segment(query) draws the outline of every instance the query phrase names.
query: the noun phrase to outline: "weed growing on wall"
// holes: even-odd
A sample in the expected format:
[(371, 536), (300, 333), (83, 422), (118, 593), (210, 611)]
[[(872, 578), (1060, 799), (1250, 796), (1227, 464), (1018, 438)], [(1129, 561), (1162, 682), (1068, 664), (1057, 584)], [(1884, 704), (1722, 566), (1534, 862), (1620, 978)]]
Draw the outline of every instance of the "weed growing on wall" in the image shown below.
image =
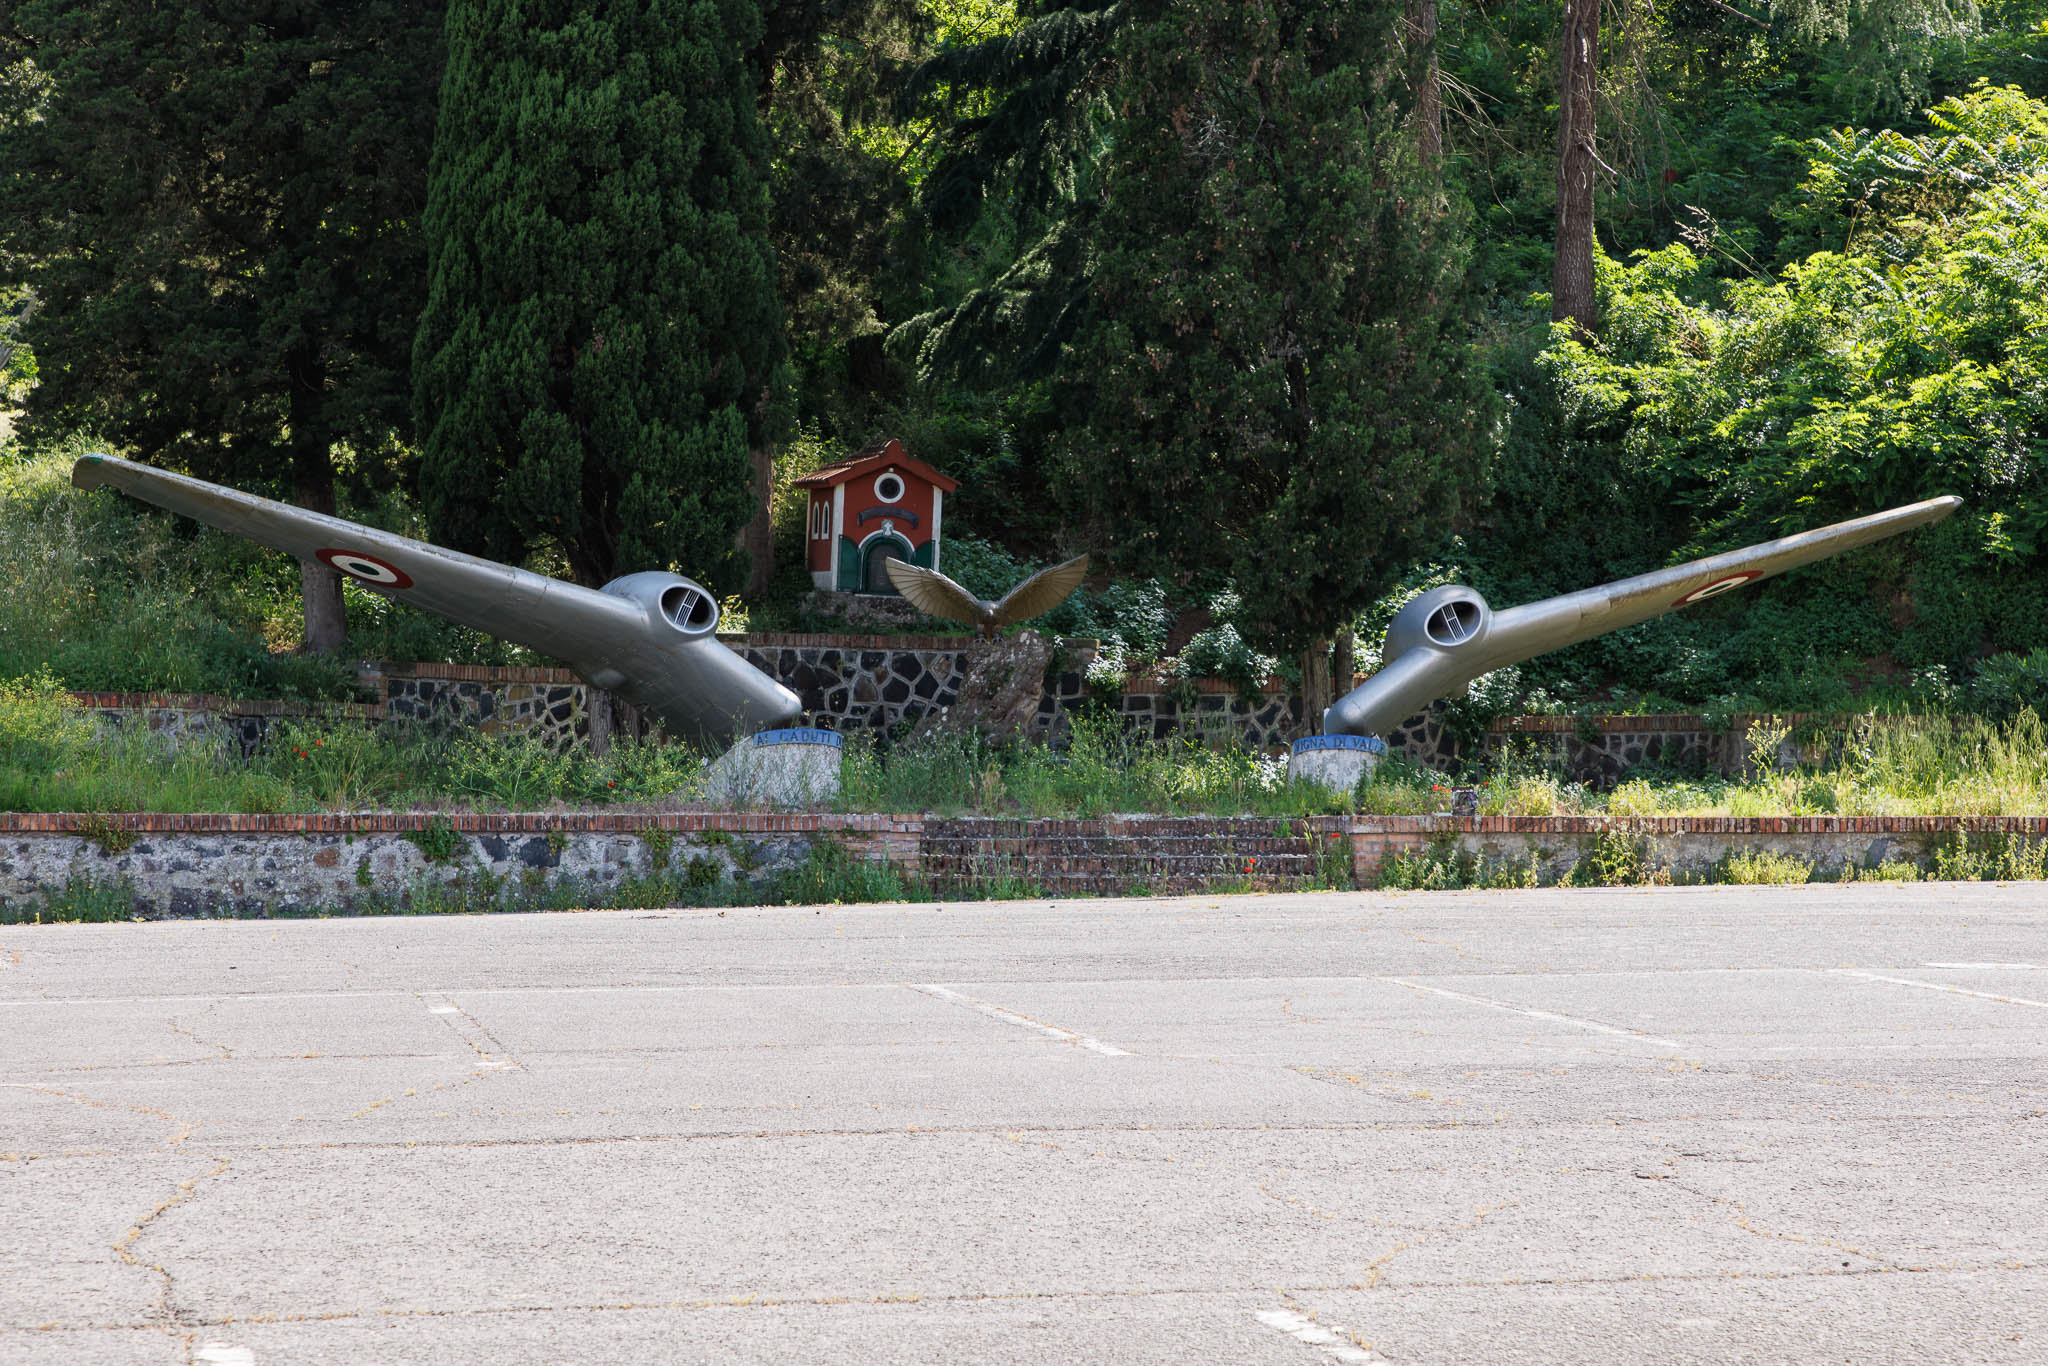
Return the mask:
[(1923, 871), (1919, 864), (1911, 860), (1887, 858), (1875, 865), (1862, 868), (1852, 863), (1838, 870), (1838, 880), (1846, 882), (1913, 882), (1923, 880)]
[(1740, 850), (1731, 852), (1723, 858), (1715, 871), (1714, 881), (1734, 885), (1785, 885), (1802, 884), (1814, 879), (1815, 868), (1807, 860), (1766, 850)]
[(1971, 834), (1965, 830), (1935, 843), (1931, 853), (1928, 876), (1935, 880), (2041, 880), (2044, 876), (2044, 862), (2048, 862), (2048, 840), (2034, 841), (2003, 834)]
[(435, 815), (421, 828), (399, 832), (401, 837), (414, 844), (429, 863), (450, 862), (467, 847), (467, 840), (454, 826), (451, 820), (443, 815)]
[(1463, 849), (1453, 840), (1435, 840), (1421, 850), (1395, 852), (1381, 863), (1374, 883), (1378, 889), (1411, 891), (1530, 888), (1541, 884), (1537, 851), (1531, 850), (1526, 860), (1490, 860), (1483, 854)]
[(1354, 868), (1350, 842), (1341, 831), (1330, 831), (1317, 842), (1312, 854), (1313, 870), (1309, 885), (1316, 889), (1349, 890), (1354, 886)]
[(1611, 829), (1590, 837), (1582, 843), (1577, 860), (1564, 882), (1567, 886), (1585, 887), (1638, 886), (1656, 880), (1656, 871), (1649, 864), (1645, 842)]
[(772, 883), (770, 900), (798, 905), (917, 900), (928, 899), (928, 890), (906, 879), (892, 863), (856, 857), (841, 841), (822, 838), (812, 841), (806, 862), (780, 874)]
[(136, 889), (128, 878), (103, 879), (84, 875), (67, 878), (64, 886), (20, 902), (0, 901), (0, 925), (126, 921), (134, 917)]

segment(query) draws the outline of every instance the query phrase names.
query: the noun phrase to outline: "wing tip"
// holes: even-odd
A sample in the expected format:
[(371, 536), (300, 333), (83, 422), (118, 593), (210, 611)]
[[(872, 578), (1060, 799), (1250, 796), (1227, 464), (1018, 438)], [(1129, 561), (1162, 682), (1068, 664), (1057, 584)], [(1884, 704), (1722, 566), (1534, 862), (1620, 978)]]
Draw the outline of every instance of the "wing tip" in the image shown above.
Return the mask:
[(112, 458), (102, 453), (89, 453), (80, 457), (74, 463), (70, 478), (75, 488), (90, 489), (102, 486), (109, 482), (105, 467)]

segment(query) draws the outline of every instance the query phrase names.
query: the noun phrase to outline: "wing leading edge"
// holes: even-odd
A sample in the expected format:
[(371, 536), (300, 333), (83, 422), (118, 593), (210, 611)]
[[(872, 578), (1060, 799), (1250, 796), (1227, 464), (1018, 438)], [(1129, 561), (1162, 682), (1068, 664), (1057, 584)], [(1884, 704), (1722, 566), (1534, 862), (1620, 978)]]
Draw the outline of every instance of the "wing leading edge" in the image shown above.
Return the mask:
[(660, 717), (673, 732), (699, 743), (723, 741), (740, 732), (783, 724), (801, 710), (798, 698), (716, 640), (716, 600), (690, 580), (666, 574), (635, 574), (596, 590), (111, 456), (87, 454), (74, 464), (73, 483), (81, 489), (107, 486), (304, 560), (323, 562), (373, 591), (563, 660), (588, 683), (611, 690)]

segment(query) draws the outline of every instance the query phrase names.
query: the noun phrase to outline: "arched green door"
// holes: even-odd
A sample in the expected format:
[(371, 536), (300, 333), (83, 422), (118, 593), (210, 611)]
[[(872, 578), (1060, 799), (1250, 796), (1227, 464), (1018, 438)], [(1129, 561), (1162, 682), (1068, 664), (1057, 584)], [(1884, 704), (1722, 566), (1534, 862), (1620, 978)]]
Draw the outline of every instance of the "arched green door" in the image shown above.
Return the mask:
[(897, 590), (889, 578), (886, 566), (890, 559), (907, 559), (907, 545), (891, 536), (883, 536), (870, 543), (865, 554), (862, 593), (896, 595)]

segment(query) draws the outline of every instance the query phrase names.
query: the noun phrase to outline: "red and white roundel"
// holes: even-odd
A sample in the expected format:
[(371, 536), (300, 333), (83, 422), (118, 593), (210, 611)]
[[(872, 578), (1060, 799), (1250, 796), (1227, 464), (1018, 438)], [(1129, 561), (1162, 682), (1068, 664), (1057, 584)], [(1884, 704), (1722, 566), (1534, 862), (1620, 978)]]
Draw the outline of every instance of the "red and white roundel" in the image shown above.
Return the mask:
[(316, 558), (337, 571), (372, 585), (401, 589), (413, 587), (413, 581), (407, 574), (386, 562), (360, 552), (333, 548), (316, 550)]
[(1745, 571), (1722, 577), (1688, 593), (1675, 602), (1673, 606), (1685, 606), (1733, 590), (1761, 576), (1761, 571)]

